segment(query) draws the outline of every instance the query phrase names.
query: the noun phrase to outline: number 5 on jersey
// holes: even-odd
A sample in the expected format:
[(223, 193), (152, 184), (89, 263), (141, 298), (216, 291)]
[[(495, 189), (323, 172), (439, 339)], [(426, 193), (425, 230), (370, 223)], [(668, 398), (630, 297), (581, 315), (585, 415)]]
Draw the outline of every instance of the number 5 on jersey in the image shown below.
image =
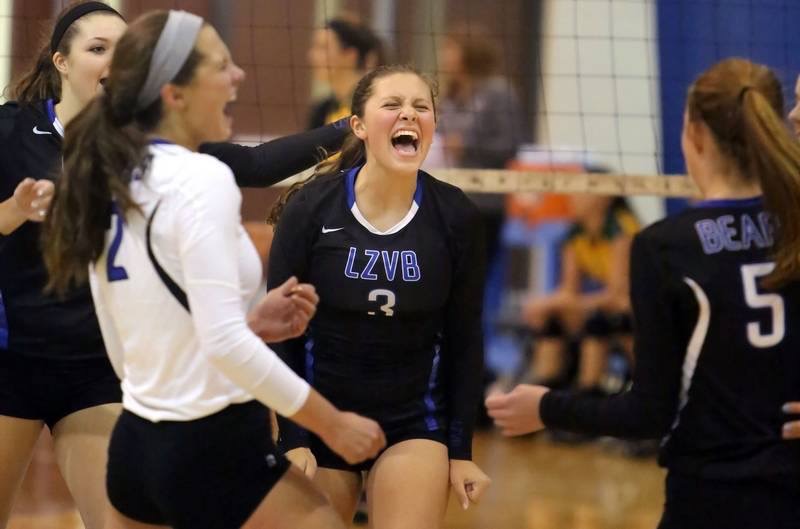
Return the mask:
[(777, 293), (759, 293), (757, 289), (758, 279), (771, 273), (775, 266), (774, 263), (759, 263), (755, 264), (743, 265), (741, 269), (745, 300), (748, 306), (755, 309), (761, 309), (770, 308), (772, 315), (772, 328), (770, 333), (762, 334), (760, 322), (748, 322), (747, 327), (747, 334), (748, 340), (754, 347), (765, 348), (775, 346), (783, 340), (785, 333), (785, 307), (783, 298)]

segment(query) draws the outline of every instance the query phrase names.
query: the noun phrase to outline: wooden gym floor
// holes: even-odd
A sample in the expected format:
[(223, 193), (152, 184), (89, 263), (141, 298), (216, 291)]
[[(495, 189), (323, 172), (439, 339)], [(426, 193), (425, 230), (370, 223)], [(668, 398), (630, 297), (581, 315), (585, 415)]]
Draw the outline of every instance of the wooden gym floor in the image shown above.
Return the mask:
[[(476, 460), (494, 481), (481, 504), (463, 512), (454, 501), (449, 505), (446, 529), (654, 529), (658, 522), (663, 500), (663, 472), (652, 459), (634, 459), (620, 455), (618, 449), (601, 443), (574, 445), (555, 444), (541, 436), (510, 440), (493, 433), (479, 433), (476, 439)], [(56, 469), (47, 436), (43, 436), (18, 499), (8, 529), (84, 529)]]

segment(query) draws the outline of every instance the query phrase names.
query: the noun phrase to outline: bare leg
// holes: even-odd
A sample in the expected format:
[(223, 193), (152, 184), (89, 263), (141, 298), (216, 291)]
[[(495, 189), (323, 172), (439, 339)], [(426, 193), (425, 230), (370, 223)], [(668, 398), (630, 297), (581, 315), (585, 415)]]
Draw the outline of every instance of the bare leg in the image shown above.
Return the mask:
[(594, 337), (586, 337), (581, 344), (579, 372), (578, 373), (578, 387), (581, 389), (590, 389), (599, 386), (602, 381), (607, 369), (608, 359), (608, 351), (609, 347), (608, 340)]
[(323, 468), (318, 468), (313, 480), (314, 485), (320, 489), (344, 522), (348, 524), (352, 521), (356, 511), (362, 488), (362, 479), (359, 473)]
[(449, 462), (446, 445), (431, 440), (413, 439), (396, 444), (387, 449), (378, 459), (369, 474), (367, 481), (367, 493), (370, 527), (374, 529), (441, 529), (447, 505), (449, 486)]
[(634, 355), (634, 343), (633, 336), (629, 334), (624, 334), (617, 338), (623, 350), (632, 370), (634, 365), (635, 360)]
[(292, 466), (264, 499), (248, 521), (243, 525), (241, 529), (345, 529), (346, 525), (342, 521), (339, 516), (326, 500), (324, 496), (303, 474), (300, 470)]
[(43, 425), (43, 421), (23, 419), (5, 416), (0, 416), (0, 529), (4, 529), (7, 525), (14, 500), (23, 480), (33, 452), (34, 447), (40, 435)]
[(564, 342), (562, 338), (542, 337), (535, 340), (533, 355), (529, 376), (532, 381), (546, 381), (555, 379), (563, 375), (565, 367), (565, 351)]
[(101, 529), (104, 525), (104, 518), (110, 505), (108, 501), (105, 482), (108, 448), (111, 433), (122, 408), (120, 403), (111, 403), (77, 411), (60, 420), (53, 428), (53, 434), (57, 459), (60, 470), (77, 506), (85, 525), (86, 529)]

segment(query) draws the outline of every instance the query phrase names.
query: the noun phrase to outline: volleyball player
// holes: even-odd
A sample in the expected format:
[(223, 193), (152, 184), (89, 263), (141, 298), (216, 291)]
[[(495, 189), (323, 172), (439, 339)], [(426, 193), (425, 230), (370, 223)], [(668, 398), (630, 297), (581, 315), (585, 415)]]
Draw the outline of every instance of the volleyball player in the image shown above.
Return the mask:
[(540, 386), (519, 386), (508, 394), (488, 397), (488, 411), (506, 435), (517, 435), (549, 427), (602, 435), (663, 438), (659, 461), (667, 470), (665, 511), (659, 528), (723, 528), (800, 527), (800, 444), (781, 439), (782, 402), (800, 399), (800, 339), (795, 331), (800, 322), (800, 217), (800, 148), (782, 123), (783, 97), (778, 79), (768, 68), (742, 59), (727, 59), (704, 71), (689, 89), (682, 140), (687, 169), (706, 200), (683, 213), (652, 225), (634, 239), (631, 262), (631, 291), (634, 314), (636, 359), (632, 391), (612, 398), (592, 400), (569, 392), (550, 391)]
[[(783, 436), (787, 439), (800, 439), (800, 419), (796, 416), (800, 416), (800, 402), (787, 402), (783, 408), (784, 413), (791, 416), (792, 419), (783, 425)], [(800, 77), (799, 75), (794, 86), (795, 103), (788, 116), (794, 132), (797, 137), (800, 138)]]
[(378, 421), (386, 433), (389, 447), (376, 458), (355, 466), (330, 451), (318, 437), (287, 420), (281, 420), (281, 437), (290, 459), (309, 472), (346, 521), (351, 520), (362, 485), (362, 471), (367, 471), (366, 486), (371, 527), (441, 527), (450, 483), (464, 509), (481, 495), (490, 481), (471, 460), (472, 432), (482, 373), (481, 301), (484, 270), (481, 229), (477, 210), (461, 191), (420, 171), (435, 129), (434, 87), (411, 68), (395, 66), (375, 69), (360, 80), (353, 94), (352, 137), (347, 138), (340, 157), (319, 168), (313, 181), (293, 190), (271, 219), (279, 218), (270, 255), (268, 284), (279, 284), (292, 275), (317, 287), (321, 302), (304, 338), (278, 345), (284, 359), (337, 406), (346, 406)]
[[(34, 68), (12, 87), (13, 102), (0, 106), (0, 350), (0, 527), (4, 527), (43, 424), (47, 424), (53, 434), (58, 465), (88, 529), (102, 528), (106, 502), (103, 481), (109, 435), (120, 409), (120, 383), (108, 361), (87, 285), (72, 289), (63, 299), (41, 293), (47, 279), (39, 248), (39, 228), (35, 212), (46, 207), (45, 201), (31, 208), (31, 203), (47, 196), (21, 200), (29, 211), (23, 215), (15, 191), (29, 178), (37, 180), (32, 193), (52, 185), (53, 174), (61, 167), (62, 132), (76, 114), (102, 90), (115, 44), (127, 26), (119, 13), (101, 2), (83, 2), (69, 6), (58, 18), (49, 40), (40, 53)], [(251, 148), (225, 143), (206, 144), (201, 147), (232, 166), (241, 185), (268, 185), (316, 162), (318, 146), (336, 150), (346, 131), (334, 125)], [(277, 315), (291, 319), (296, 310), (287, 300), (271, 296), (252, 315), (253, 324), (263, 328), (266, 317), (275, 315), (275, 303), (289, 311)], [(310, 289), (295, 291), (290, 283), (285, 293), (298, 300), (314, 294)]]
[(85, 280), (91, 263), (92, 293), (109, 355), (122, 381), (124, 410), (116, 425), (109, 448), (107, 485), (112, 507), (110, 527), (168, 526), (178, 529), (257, 527), (342, 527), (335, 514), (297, 469), (287, 474), (288, 461), (274, 451), (265, 403), (316, 432), (351, 464), (372, 456), (386, 443), (379, 426), (369, 419), (338, 411), (294, 373), (247, 327), (245, 309), (260, 280), (260, 262), (239, 221), (240, 195), (229, 168), (216, 159), (196, 152), (201, 143), (230, 137), (232, 120), (225, 111), (244, 77), (215, 30), (196, 16), (179, 10), (146, 14), (131, 25), (116, 47), (106, 91), (87, 106), (69, 125), (64, 148), (64, 177), (59, 180), (44, 232), (44, 256), (50, 279), (48, 287), (60, 293)]

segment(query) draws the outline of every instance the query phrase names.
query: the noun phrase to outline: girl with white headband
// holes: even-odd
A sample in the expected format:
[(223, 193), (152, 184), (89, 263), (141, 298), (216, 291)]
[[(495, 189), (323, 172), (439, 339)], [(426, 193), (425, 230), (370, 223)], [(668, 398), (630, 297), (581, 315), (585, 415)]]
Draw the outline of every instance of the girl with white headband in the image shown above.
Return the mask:
[[(47, 275), (39, 248), (40, 224), (51, 196), (55, 174), (61, 168), (64, 129), (79, 111), (103, 91), (114, 47), (127, 26), (121, 14), (105, 3), (93, 1), (73, 2), (59, 15), (32, 68), (8, 88), (13, 101), (0, 106), (0, 529), (5, 526), (36, 442), (44, 425), (48, 425), (53, 437), (58, 465), (87, 529), (102, 528), (107, 504), (104, 481), (108, 439), (121, 408), (119, 380), (110, 364), (102, 340), (88, 285), (77, 286), (62, 298), (42, 293)], [(340, 125), (332, 125), (251, 147), (222, 142), (202, 144), (199, 151), (214, 155), (232, 168), (239, 186), (268, 186), (317, 162), (318, 147), (336, 151), (346, 132)], [(275, 312), (264, 311), (276, 302), (291, 314), (298, 312), (289, 297), (265, 297), (251, 320), (263, 326), (267, 313), (276, 321)], [(297, 298), (311, 290), (292, 293), (292, 283), (283, 290)]]
[[(336, 409), (288, 368), (248, 326), (245, 309), (260, 280), (259, 260), (239, 221), (240, 195), (229, 167), (197, 151), (202, 143), (229, 138), (232, 122), (226, 111), (244, 77), (215, 30), (196, 15), (174, 11), (146, 14), (131, 25), (115, 50), (105, 94), (93, 101), (68, 125), (64, 150), (64, 176), (59, 181), (44, 231), (44, 255), (50, 278), (49, 287), (58, 293), (90, 279), (95, 307), (109, 355), (122, 382), (124, 410), (114, 429), (109, 449), (107, 488), (113, 509), (105, 527), (134, 528), (169, 526), (178, 529), (257, 527), (344, 528), (320, 493), (276, 451), (271, 439), (267, 405), (314, 431), (345, 459), (355, 462), (374, 456), (386, 441), (376, 422)], [(284, 331), (280, 339), (296, 336), (305, 326)]]

